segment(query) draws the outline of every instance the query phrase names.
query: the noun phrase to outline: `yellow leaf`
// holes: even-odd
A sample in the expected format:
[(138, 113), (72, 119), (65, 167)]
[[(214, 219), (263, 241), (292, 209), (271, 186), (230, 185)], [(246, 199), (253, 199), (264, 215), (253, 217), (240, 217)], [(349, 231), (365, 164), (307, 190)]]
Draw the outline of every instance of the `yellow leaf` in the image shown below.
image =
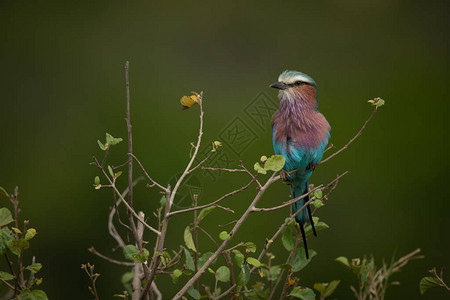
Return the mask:
[(294, 284), (295, 282), (295, 280), (293, 279), (289, 279), (288, 286), (290, 286)]
[(194, 105), (199, 103), (199, 96), (197, 93), (193, 92), (190, 92), (193, 94), (190, 96), (183, 96), (180, 100), (180, 102), (183, 106), (182, 110), (188, 109)]

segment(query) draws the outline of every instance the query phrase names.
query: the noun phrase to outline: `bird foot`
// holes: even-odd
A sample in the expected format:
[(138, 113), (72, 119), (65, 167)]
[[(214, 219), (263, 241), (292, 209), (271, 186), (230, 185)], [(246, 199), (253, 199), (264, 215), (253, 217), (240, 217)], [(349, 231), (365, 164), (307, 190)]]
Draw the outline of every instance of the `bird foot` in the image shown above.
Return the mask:
[(312, 162), (311, 162), (307, 165), (306, 169), (310, 171), (314, 171), (315, 168), (315, 164)]
[(280, 178), (284, 181), (286, 182), (291, 180), (288, 179), (289, 173), (283, 169), (281, 170), (280, 171)]

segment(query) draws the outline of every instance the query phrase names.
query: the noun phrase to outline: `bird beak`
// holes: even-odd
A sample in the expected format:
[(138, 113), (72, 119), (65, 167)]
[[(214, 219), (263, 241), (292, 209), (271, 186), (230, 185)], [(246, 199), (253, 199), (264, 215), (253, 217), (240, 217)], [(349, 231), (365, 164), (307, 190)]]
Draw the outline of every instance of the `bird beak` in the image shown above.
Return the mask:
[(282, 82), (274, 82), (276, 83), (272, 83), (270, 86), (270, 87), (282, 90), (287, 89), (289, 86), (286, 84)]

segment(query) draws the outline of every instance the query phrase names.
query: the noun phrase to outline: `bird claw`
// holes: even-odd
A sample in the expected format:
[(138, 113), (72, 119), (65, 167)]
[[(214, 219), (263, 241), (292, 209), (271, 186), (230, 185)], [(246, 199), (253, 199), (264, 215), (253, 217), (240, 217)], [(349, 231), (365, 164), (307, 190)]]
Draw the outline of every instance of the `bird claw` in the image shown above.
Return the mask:
[(311, 162), (307, 165), (306, 169), (312, 172), (313, 170), (314, 172), (315, 166), (316, 165), (312, 162)]
[(280, 171), (280, 177), (283, 181), (287, 182), (285, 181), (291, 181), (288, 179), (289, 173), (283, 169), (281, 170)]

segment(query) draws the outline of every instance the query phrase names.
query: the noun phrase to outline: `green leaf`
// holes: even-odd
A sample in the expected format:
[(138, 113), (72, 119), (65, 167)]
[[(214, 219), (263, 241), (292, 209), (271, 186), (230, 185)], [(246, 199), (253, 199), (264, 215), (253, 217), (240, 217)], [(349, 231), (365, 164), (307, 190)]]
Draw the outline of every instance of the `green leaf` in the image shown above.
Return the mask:
[(247, 242), (243, 245), (247, 248), (246, 249), (247, 254), (248, 252), (255, 253), (257, 248), (256, 249), (256, 244), (252, 242)]
[[(329, 227), (325, 222), (319, 221), (321, 222), (314, 222), (315, 227), (316, 231), (322, 230), (324, 229), (328, 229)], [(312, 233), (312, 229), (311, 225), (307, 225), (305, 229), (305, 234), (308, 235)], [(313, 218), (314, 220), (314, 217)]]
[(5, 196), (9, 198), (9, 195), (6, 190), (2, 187), (0, 187), (0, 197), (3, 196)]
[(122, 176), (122, 173), (124, 172), (120, 171), (114, 174), (114, 178), (117, 179), (121, 174)]
[(19, 229), (15, 227), (11, 227), (11, 228), (14, 232), (14, 233), (18, 234), (22, 234), (22, 231)]
[(424, 294), (429, 288), (437, 286), (443, 286), (439, 280), (437, 278), (433, 277), (425, 277), (421, 279), (419, 285), (421, 295), (422, 294)]
[(257, 259), (252, 257), (248, 257), (247, 259), (247, 263), (256, 267), (260, 267), (261, 265), (261, 263)]
[(315, 293), (309, 288), (305, 288), (295, 287), (288, 296), (291, 296), (299, 299), (306, 300), (315, 300)]
[(260, 161), (263, 163), (267, 161), (267, 158), (264, 154), (262, 157), (261, 155)]
[(5, 254), (7, 249), (8, 249), (8, 245), (14, 238), (10, 229), (6, 228), (2, 228), (0, 231), (0, 255), (1, 255)]
[(35, 263), (35, 264), (30, 265), (26, 267), (26, 269), (32, 271), (30, 272), (35, 273), (39, 272), (42, 267), (43, 266), (39, 263)]
[(111, 166), (109, 164), (108, 167), (107, 166), (109, 172), (112, 177), (114, 177), (114, 173)]
[(256, 162), (254, 165), (254, 170), (261, 174), (267, 174), (267, 171), (262, 167), (261, 166), (259, 163), (260, 162)]
[(201, 268), (206, 262), (213, 254), (212, 252), (207, 252), (203, 254), (199, 257), (198, 262), (198, 268)]
[(123, 249), (123, 251), (125, 258), (129, 260), (134, 261), (134, 257), (133, 255), (137, 254), (139, 252), (138, 248), (134, 245), (126, 245)]
[(275, 171), (279, 171), (284, 167), (285, 163), (285, 157), (281, 155), (272, 155), (272, 156), (268, 158), (264, 165), (264, 169), (266, 170)]
[(311, 202), (311, 203), (315, 208), (319, 208), (325, 205), (323, 203), (321, 200), (317, 199)]
[(145, 263), (148, 259), (149, 255), (149, 251), (146, 249), (144, 248), (131, 256), (133, 256), (133, 261), (136, 263)]
[(10, 223), (14, 221), (14, 220), (10, 211), (6, 208), (0, 208), (0, 227), (1, 227)]
[(317, 199), (321, 199), (323, 195), (322, 190), (319, 189), (313, 192), (315, 193), (313, 194), (315, 198), (316, 197)]
[(37, 233), (36, 229), (32, 228), (31, 228), (29, 229), (28, 229), (25, 235), (25, 239), (28, 240), (32, 239)]
[(350, 269), (350, 265), (349, 260), (345, 257), (342, 256), (337, 258), (334, 260), (342, 264), (348, 268)]
[(282, 243), (284, 247), (287, 251), (291, 251), (294, 248), (296, 240), (295, 231), (291, 226), (286, 226), (282, 231)]
[(96, 176), (94, 179), (94, 183), (96, 186), (100, 185), (100, 180), (99, 176)]
[(99, 139), (98, 141), (97, 141), (100, 148), (100, 149), (104, 151), (107, 150), (108, 146), (107, 148), (107, 145), (103, 145), (100, 141)]
[(226, 231), (222, 231), (219, 235), (219, 238), (222, 240), (227, 240), (231, 237), (230, 236)]
[(217, 207), (213, 206), (209, 206), (211, 207), (207, 207), (203, 209), (202, 209), (198, 215), (198, 223), (199, 223), (203, 220), (205, 216), (209, 214), (209, 213)]
[(181, 270), (177, 269), (175, 269), (171, 275), (173, 283), (175, 283), (179, 280), (177, 279), (184, 273)]
[(241, 268), (241, 270), (236, 280), (236, 282), (238, 286), (242, 286), (246, 285), (250, 278), (250, 271), (247, 265), (242, 265)]
[(106, 143), (109, 145), (115, 145), (119, 143), (124, 140), (121, 138), (115, 138), (111, 135), (107, 133), (106, 134)]
[(196, 290), (192, 285), (191, 287), (187, 292), (190, 296), (196, 300), (199, 300), (201, 296), (198, 290)]
[(130, 294), (132, 294), (132, 288), (131, 283), (134, 277), (134, 273), (132, 270), (131, 272), (127, 272), (122, 275), (121, 280), (122, 283), (124, 287), (128, 292)]
[(293, 272), (297, 272), (304, 268), (311, 260), (317, 253), (313, 250), (309, 250), (309, 259), (306, 259), (306, 253), (304, 248), (298, 248), (295, 253), (294, 258), (294, 260), (292, 266), (292, 270)]
[(340, 282), (340, 280), (332, 280), (327, 286), (324, 292), (323, 293), (323, 298), (326, 298), (332, 295), (335, 290), (339, 284)]
[(194, 262), (192, 257), (188, 249), (185, 248), (184, 250), (186, 259), (186, 266), (189, 270), (194, 271), (195, 269)]
[(8, 245), (11, 251), (12, 250), (22, 251), (29, 248), (29, 243), (26, 239), (22, 238), (21, 239), (15, 240), (10, 241)]
[(215, 275), (216, 279), (222, 282), (228, 282), (230, 279), (230, 271), (228, 267), (226, 266), (220, 266), (216, 271)]
[(313, 284), (314, 289), (315, 289), (321, 293), (324, 291), (328, 284), (329, 283), (314, 283), (314, 286)]
[(240, 266), (244, 263), (244, 256), (239, 250), (235, 249), (231, 251), (235, 254), (234, 259), (237, 265)]
[(9, 273), (2, 271), (0, 271), (0, 279), (7, 281), (14, 279), (14, 276)]
[(368, 275), (372, 267), (373, 269), (374, 265), (374, 261), (372, 258), (369, 263), (366, 264), (362, 270), (360, 280), (361, 286), (364, 286), (365, 283)]
[(192, 232), (191, 234), (190, 228), (188, 225), (185, 229), (184, 234), (184, 240), (187, 247), (195, 252), (197, 252), (193, 239)]
[(162, 196), (160, 200), (160, 203), (162, 207), (165, 207), (166, 203), (166, 197), (164, 196)]
[(19, 300), (48, 300), (48, 298), (45, 292), (41, 290), (36, 290), (30, 291), (29, 289), (25, 289), (21, 291), (17, 298)]

